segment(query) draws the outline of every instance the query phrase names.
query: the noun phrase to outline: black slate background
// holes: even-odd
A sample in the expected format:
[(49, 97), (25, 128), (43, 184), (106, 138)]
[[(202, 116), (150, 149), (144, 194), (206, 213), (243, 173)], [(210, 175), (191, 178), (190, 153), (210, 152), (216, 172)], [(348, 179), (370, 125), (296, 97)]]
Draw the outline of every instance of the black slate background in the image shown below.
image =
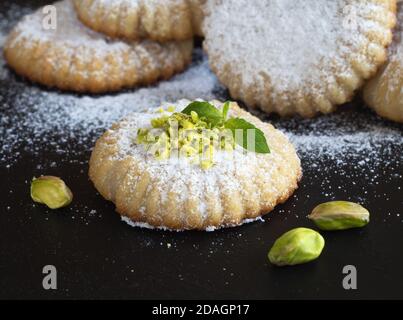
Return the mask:
[[(398, 159), (392, 165), (387, 161), (379, 164), (374, 173), (380, 176), (380, 183), (367, 189), (368, 193), (364, 195), (365, 181), (345, 190), (335, 190), (335, 198), (366, 198), (365, 206), (372, 212), (372, 221), (366, 228), (335, 233), (325, 233), (326, 247), (320, 259), (309, 264), (291, 268), (275, 268), (269, 264), (266, 257), (268, 249), (277, 237), (293, 227), (312, 226), (304, 217), (317, 204), (324, 201), (320, 178), (310, 174), (313, 170), (308, 170), (296, 195), (273, 212), (265, 223), (256, 223), (237, 228), (208, 233), (198, 232), (172, 233), (130, 228), (121, 222), (112, 205), (98, 195), (87, 177), (89, 152), (70, 138), (65, 147), (80, 150), (77, 157), (66, 158), (54, 152), (46, 145), (40, 146), (41, 152), (33, 155), (23, 150), (19, 161), (10, 168), (0, 164), (0, 299), (49, 299), (53, 298), (72, 299), (90, 298), (131, 299), (225, 299), (327, 299), (342, 298), (346, 299), (403, 298), (403, 224), (401, 219), (385, 219), (386, 213), (402, 209), (402, 180), (389, 178), (397, 172), (403, 173), (402, 161)], [(63, 177), (74, 192), (75, 198), (72, 206), (55, 214), (31, 202), (29, 195), (29, 179), (42, 173)], [(3, 99), (0, 108), (0, 114), (13, 113), (12, 102), (18, 92), (12, 82), (4, 81), (0, 85), (0, 94)], [(42, 287), (42, 267), (48, 264), (56, 265), (58, 272), (58, 291), (45, 291)], [(358, 268), (358, 291), (345, 291), (342, 286), (342, 267), (351, 264)], [(48, 1), (4, 1), (0, 1), (0, 10), (5, 10), (12, 2), (35, 7)], [(363, 108), (358, 100), (357, 106), (341, 112), (357, 112), (374, 119), (372, 112)], [(329, 169), (328, 184), (340, 184), (340, 176)], [(353, 162), (344, 168), (360, 179)], [(57, 169), (47, 165), (53, 161), (57, 162)], [(98, 213), (88, 217), (88, 212), (94, 209)], [(37, 164), (43, 164), (44, 168), (38, 171)], [(386, 193), (388, 199), (377, 196)], [(336, 165), (329, 160), (330, 169)], [(16, 78), (17, 83), (24, 83), (21, 79)]]

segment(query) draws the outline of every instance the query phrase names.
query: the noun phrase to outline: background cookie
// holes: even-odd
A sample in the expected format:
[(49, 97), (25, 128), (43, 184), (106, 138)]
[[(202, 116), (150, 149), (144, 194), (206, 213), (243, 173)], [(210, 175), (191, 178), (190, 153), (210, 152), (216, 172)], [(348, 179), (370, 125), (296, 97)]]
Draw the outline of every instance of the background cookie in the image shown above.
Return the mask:
[(205, 14), (204, 13), (204, 8), (207, 0), (188, 0), (189, 4), (190, 4), (193, 16), (192, 15), (193, 23), (193, 28), (195, 35), (200, 36), (204, 36), (202, 28)]
[[(138, 129), (150, 126), (150, 120), (161, 116), (154, 113), (133, 114), (115, 125), (98, 140), (92, 154), (90, 162), (90, 178), (101, 195), (115, 204), (119, 213), (138, 223), (146, 223), (152, 226), (162, 228), (166, 227), (178, 230), (215, 228), (239, 225), (246, 219), (253, 219), (269, 212), (279, 203), (286, 201), (296, 188), (301, 175), (300, 161), (293, 146), (283, 134), (268, 123), (264, 123), (232, 103), (230, 117), (240, 117), (252, 123), (264, 132), (271, 154), (244, 153), (236, 149), (233, 157), (229, 160), (222, 156), (218, 157), (218, 162), (212, 167), (205, 170), (180, 158), (178, 162), (168, 160), (161, 162), (145, 151), (143, 146), (135, 143)], [(177, 112), (183, 110), (190, 102), (185, 100), (177, 103)], [(222, 103), (214, 102), (217, 107), (221, 107)]]
[(95, 30), (106, 34), (112, 37), (120, 37), (137, 40), (146, 38), (158, 41), (183, 40), (192, 38), (194, 34), (201, 35), (201, 30), (202, 12), (201, 7), (205, 0), (109, 0), (74, 0), (76, 9), (81, 20), (88, 26)]
[(132, 87), (142, 84), (150, 84), (159, 79), (165, 79), (184, 69), (191, 59), (193, 45), (191, 40), (180, 42), (172, 42), (161, 44), (149, 41), (127, 43), (120, 41), (113, 41), (83, 26), (77, 18), (71, 0), (64, 0), (55, 4), (57, 9), (57, 30), (45, 30), (42, 25), (43, 15), (42, 10), (27, 16), (16, 26), (9, 36), (5, 46), (5, 56), (10, 66), (19, 74), (41, 84), (66, 90), (97, 93), (118, 90), (125, 87)]
[(206, 17), (204, 22), (205, 46), (209, 56), (211, 66), (223, 84), (229, 88), (232, 97), (243, 100), (249, 107), (259, 107), (267, 112), (276, 112), (282, 115), (300, 114), (307, 117), (312, 116), (319, 112), (328, 113), (334, 110), (336, 105), (342, 104), (350, 100), (355, 90), (361, 86), (364, 80), (373, 75), (386, 58), (386, 47), (392, 40), (392, 29), (395, 24), (395, 0), (320, 0), (275, 0), (259, 1), (237, 0), (210, 0), (206, 6)]
[(389, 60), (385, 66), (379, 71), (375, 78), (370, 81), (364, 88), (364, 98), (367, 104), (381, 116), (391, 120), (403, 123), (403, 40), (403, 2), (399, 2), (399, 6), (398, 27), (394, 36), (394, 42), (389, 51)]

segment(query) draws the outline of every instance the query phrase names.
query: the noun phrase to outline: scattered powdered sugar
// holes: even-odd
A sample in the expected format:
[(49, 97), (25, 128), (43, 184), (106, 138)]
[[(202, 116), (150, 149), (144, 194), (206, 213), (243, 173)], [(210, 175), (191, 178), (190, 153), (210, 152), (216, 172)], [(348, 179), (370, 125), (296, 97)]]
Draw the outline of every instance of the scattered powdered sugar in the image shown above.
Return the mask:
[[(0, 57), (0, 77), (3, 87), (3, 93), (0, 97), (2, 112), (0, 123), (0, 129), (3, 139), (0, 149), (0, 162), (11, 164), (14, 157), (13, 153), (24, 144), (30, 144), (33, 152), (35, 144), (44, 144), (52, 135), (77, 138), (79, 144), (87, 144), (89, 149), (96, 138), (114, 122), (133, 112), (137, 112), (155, 107), (166, 101), (174, 102), (182, 98), (193, 99), (199, 98), (209, 100), (216, 98), (226, 99), (226, 95), (216, 78), (209, 69), (207, 60), (200, 49), (196, 49), (194, 63), (187, 71), (169, 81), (164, 81), (153, 87), (148, 87), (118, 94), (97, 96), (76, 95), (47, 90), (24, 82), (14, 76), (5, 65), (4, 59)], [(300, 119), (273, 121), (288, 132), (300, 152), (313, 158), (319, 158), (325, 155), (333, 155), (338, 158), (348, 148), (356, 150), (357, 155), (371, 150), (373, 145), (391, 142), (401, 143), (401, 131), (367, 115), (338, 113), (313, 119), (304, 120)], [(0, 13), (0, 39), (4, 40), (7, 33), (22, 15), (26, 14), (29, 9), (14, 4), (7, 12)], [(5, 92), (16, 92), (9, 95)]]
[[(6, 40), (8, 33), (13, 25), (18, 22), (19, 19), (27, 14), (31, 13), (31, 9), (30, 9), (25, 6), (20, 6), (15, 4), (11, 4), (8, 9), (0, 13), (0, 47), (2, 48)], [(9, 75), (8, 71), (5, 67), (6, 63), (2, 56), (1, 52), (0, 65), (0, 81), (6, 79)]]
[[(44, 21), (45, 13), (42, 9), (38, 9), (34, 14), (27, 15), (18, 25), (18, 29), (21, 33), (19, 37), (29, 39), (32, 41), (39, 41), (43, 42), (48, 41), (61, 41), (65, 44), (75, 47), (82, 46), (82, 45), (102, 48), (102, 50), (106, 50), (127, 48), (128, 46), (124, 41), (109, 41), (106, 37), (99, 33), (93, 31), (79, 22), (75, 13), (72, 2), (69, 0), (65, 0), (54, 3), (57, 15), (56, 28), (49, 27), (44, 29)], [(16, 38), (15, 42), (19, 42), (19, 38)]]
[[(320, 159), (324, 157), (330, 157), (334, 160), (342, 160), (344, 156), (355, 157), (358, 161), (365, 154), (374, 156), (373, 152), (378, 146), (394, 145), (398, 146), (402, 143), (403, 136), (401, 131), (394, 127), (383, 126), (376, 122), (379, 119), (369, 119), (355, 115), (349, 114), (336, 114), (321, 118), (316, 119), (313, 124), (309, 126), (313, 130), (309, 132), (300, 133), (296, 132), (289, 132), (289, 138), (297, 147), (300, 155), (314, 159)], [(351, 128), (351, 121), (353, 117), (356, 122)], [(344, 120), (344, 125), (334, 125)], [(300, 124), (304, 122), (311, 122), (304, 120), (298, 120)]]
[[(151, 87), (147, 87), (112, 95), (92, 96), (67, 94), (56, 91), (52, 91), (24, 82), (7, 69), (3, 57), (0, 57), (0, 168), (10, 168), (24, 157), (38, 158), (44, 154), (55, 154), (57, 161), (82, 161), (88, 157), (96, 139), (113, 123), (133, 112), (137, 112), (158, 106), (165, 101), (176, 101), (183, 98), (192, 100), (198, 98), (210, 100), (215, 98), (225, 100), (228, 96), (208, 66), (207, 60), (200, 49), (196, 49), (192, 66), (182, 74)], [(369, 193), (372, 197), (387, 198), (387, 194), (368, 191), (384, 181), (402, 181), (402, 160), (403, 138), (401, 126), (384, 121), (365, 110), (350, 111), (348, 106), (337, 113), (312, 119), (285, 119), (271, 118), (259, 112), (258, 116), (262, 119), (270, 121), (288, 135), (296, 147), (301, 158), (305, 176), (301, 189), (316, 187), (321, 189), (325, 197), (334, 198), (342, 188), (347, 196), (350, 189), (360, 182), (359, 200), (364, 203), (368, 200)], [(8, 11), (0, 13), (0, 47), (4, 43), (5, 36), (17, 19), (27, 12), (27, 8), (12, 4)], [(44, 173), (55, 166), (54, 159), (49, 163), (38, 163), (38, 168)], [(341, 178), (337, 183), (328, 179), (330, 171)], [(384, 177), (383, 170), (394, 173)], [(83, 171), (88, 167), (85, 160), (82, 164)]]
[(23, 144), (30, 144), (32, 147), (43, 144), (50, 135), (59, 135), (66, 137), (72, 136), (78, 139), (80, 144), (85, 144), (89, 147), (94, 143), (94, 139), (112, 124), (131, 112), (144, 110), (160, 104), (165, 101), (174, 101), (185, 96), (191, 99), (202, 98), (208, 100), (214, 98), (214, 90), (217, 84), (216, 78), (212, 75), (207, 66), (207, 62), (203, 59), (202, 61), (194, 64), (189, 70), (167, 82), (161, 82), (158, 86), (147, 88), (142, 88), (135, 91), (115, 95), (95, 96), (77, 96), (51, 91), (45, 91), (40, 88), (20, 83), (12, 83), (13, 90), (18, 91), (17, 95), (13, 96), (13, 101), (7, 101), (3, 107), (15, 109), (2, 115), (0, 122), (0, 131), (5, 138), (0, 148), (0, 161), (8, 162), (15, 156), (14, 152)]
[[(0, 120), (0, 133), (4, 137), (3, 142), (0, 146), (0, 160), (8, 165), (19, 157), (22, 146), (32, 152), (36, 152), (44, 143), (54, 145), (54, 149), (58, 152), (65, 152), (58, 146), (70, 139), (75, 139), (77, 144), (90, 147), (99, 135), (114, 122), (119, 120), (130, 112), (139, 111), (158, 105), (167, 100), (174, 101), (186, 96), (190, 99), (202, 98), (208, 100), (214, 97), (213, 93), (217, 85), (217, 80), (207, 67), (207, 60), (201, 55), (201, 51), (197, 50), (194, 55), (195, 61), (192, 67), (182, 74), (169, 81), (162, 82), (154, 87), (141, 88), (137, 90), (114, 95), (94, 96), (80, 96), (51, 91), (24, 83), (14, 77), (6, 67), (3, 57), (0, 58), (0, 80), (4, 82), (8, 88), (2, 91), (13, 93), (12, 97), (0, 96), (0, 101), (4, 111)], [(0, 33), (0, 39), (5, 39), (5, 35), (16, 22), (20, 12), (20, 7), (14, 5), (3, 17)], [(57, 141), (52, 141), (55, 136)]]
[[(146, 229), (155, 230), (171, 231), (182, 232), (179, 230), (171, 230), (165, 227), (154, 227), (147, 223), (137, 222), (135, 222), (127, 217), (122, 217), (122, 221), (126, 223), (130, 226), (133, 227), (137, 227)], [(257, 221), (264, 222), (264, 220), (262, 217), (258, 217), (254, 219), (245, 219), (241, 222), (240, 226), (241, 225), (252, 223)], [(211, 226), (212, 227), (208, 227), (204, 230), (207, 232), (212, 232), (222, 229), (217, 227)], [(172, 245), (168, 244), (168, 248)]]

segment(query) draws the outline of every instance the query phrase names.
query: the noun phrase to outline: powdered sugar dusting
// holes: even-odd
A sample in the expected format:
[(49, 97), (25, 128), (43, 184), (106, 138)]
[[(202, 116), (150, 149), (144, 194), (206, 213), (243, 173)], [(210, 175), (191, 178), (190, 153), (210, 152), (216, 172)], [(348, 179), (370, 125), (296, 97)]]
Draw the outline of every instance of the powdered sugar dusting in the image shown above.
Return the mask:
[[(200, 51), (196, 51), (195, 56), (196, 61), (190, 69), (170, 81), (162, 82), (155, 87), (143, 88), (131, 92), (127, 92), (115, 95), (93, 96), (79, 96), (51, 91), (45, 91), (40, 88), (16, 81), (11, 84), (18, 93), (13, 99), (12, 104), (18, 109), (1, 117), (0, 122), (0, 128), (6, 138), (0, 148), (0, 160), (8, 163), (18, 156), (17, 149), (26, 144), (31, 151), (36, 150), (37, 146), (42, 145), (44, 139), (51, 139), (50, 135), (61, 137), (61, 141), (65, 141), (68, 137), (77, 138), (79, 144), (84, 145), (90, 148), (100, 134), (114, 122), (119, 120), (129, 113), (143, 110), (159, 105), (165, 101), (174, 101), (185, 96), (191, 99), (202, 98), (208, 100), (214, 98), (214, 91), (217, 87), (217, 81), (215, 77), (207, 67), (207, 61), (202, 57)], [(2, 67), (0, 78), (13, 79), (8, 70)], [(5, 65), (4, 60), (0, 59), (0, 65)], [(2, 107), (8, 108), (9, 104)]]
[[(54, 155), (53, 159), (46, 163), (37, 163), (38, 172), (46, 173), (50, 169), (58, 165), (54, 161), (79, 163), (82, 168), (81, 174), (86, 175), (88, 157), (96, 139), (113, 123), (133, 112), (137, 112), (157, 106), (166, 101), (176, 101), (183, 98), (194, 99), (199, 98), (210, 100), (216, 98), (224, 101), (229, 97), (210, 70), (205, 56), (197, 48), (192, 66), (183, 74), (154, 86), (113, 95), (95, 96), (80, 96), (46, 90), (24, 82), (8, 70), (2, 57), (0, 57), (0, 81), (1, 85), (0, 106), (0, 167), (6, 170), (16, 164), (23, 158), (31, 158), (35, 161), (45, 155)], [(401, 126), (384, 121), (364, 110), (350, 111), (347, 107), (338, 113), (313, 119), (285, 119), (269, 118), (263, 114), (259, 114), (260, 119), (269, 120), (288, 135), (297, 148), (302, 161), (304, 176), (301, 191), (314, 187), (320, 188), (325, 198), (333, 199), (344, 189), (347, 196), (364, 204), (372, 198), (388, 199), (387, 191), (382, 192), (375, 188), (378, 184), (390, 181), (402, 181), (402, 159), (403, 139)], [(0, 13), (0, 42), (5, 39), (6, 34), (22, 15), (27, 13), (27, 9), (13, 4), (7, 12)], [(341, 178), (337, 182), (329, 180), (329, 171)], [(357, 196), (353, 196), (349, 190), (356, 190)], [(381, 173), (386, 172), (394, 173), (387, 176)], [(92, 208), (86, 208), (84, 212), (90, 212)]]
[[(135, 222), (133, 221), (127, 217), (122, 217), (122, 221), (126, 223), (130, 226), (133, 227), (137, 227), (152, 230), (156, 230), (171, 231), (182, 232), (179, 230), (170, 230), (169, 228), (163, 227), (154, 227), (148, 224), (149, 223)], [(246, 219), (241, 222), (238, 226), (255, 222), (257, 221), (264, 222), (264, 220), (262, 217), (258, 217), (254, 219)], [(208, 227), (204, 230), (207, 232), (213, 232), (222, 228), (212, 227)], [(224, 227), (228, 227), (230, 226), (226, 226)], [(231, 226), (234, 227), (236, 226)]]
[(222, 82), (228, 87), (232, 97), (241, 100), (249, 107), (258, 107), (270, 113), (275, 112), (284, 116), (297, 114), (307, 117), (320, 113), (327, 114), (333, 112), (336, 107), (349, 101), (364, 80), (373, 75), (386, 57), (386, 47), (391, 40), (392, 27), (395, 21), (395, 16), (390, 1), (367, 0), (363, 1), (345, 0), (306, 0), (302, 1), (286, 0), (254, 1), (240, 0), (213, 0), (207, 2), (207, 14), (204, 22), (205, 48), (208, 53), (211, 66)]
[(95, 32), (90, 29), (85, 27), (78, 19), (70, 0), (65, 0), (54, 3), (56, 9), (57, 17), (57, 23), (56, 28), (44, 28), (43, 21), (45, 15), (41, 9), (32, 14), (25, 17), (18, 26), (19, 35), (10, 46), (22, 40), (28, 39), (33, 42), (38, 41), (43, 42), (50, 41), (55, 42), (60, 41), (68, 49), (73, 49), (82, 46), (92, 48), (91, 52), (97, 52), (101, 54), (105, 54), (105, 52), (127, 50), (131, 47), (123, 41), (113, 41), (99, 33)]
[(42, 8), (27, 16), (19, 22), (6, 42), (6, 56), (10, 64), (19, 73), (34, 81), (48, 86), (80, 92), (108, 92), (145, 83), (151, 83), (160, 78), (167, 78), (182, 70), (190, 60), (193, 43), (191, 39), (184, 41), (159, 43), (148, 40), (127, 42), (120, 40), (111, 39), (84, 26), (78, 19), (71, 0), (65, 0), (54, 3), (55, 10), (53, 19), (54, 25), (46, 24), (47, 15)]
[[(209, 199), (217, 197), (216, 203), (223, 209), (231, 203), (230, 194), (238, 197), (244, 208), (248, 202), (258, 201), (257, 209), (259, 213), (261, 207), (268, 208), (275, 205), (281, 197), (293, 191), (300, 176), (300, 163), (294, 149), (282, 134), (272, 129), (264, 128), (270, 147), (271, 153), (262, 154), (247, 152), (237, 144), (232, 152), (216, 149), (213, 154), (213, 166), (206, 170), (202, 169), (199, 164), (193, 163), (178, 154), (164, 160), (157, 160), (152, 152), (148, 151), (144, 144), (136, 144), (137, 133), (139, 128), (146, 128), (151, 129), (151, 119), (160, 116), (153, 110), (142, 114), (134, 113), (121, 122), (118, 127), (109, 131), (107, 135), (116, 141), (112, 148), (117, 147), (118, 151), (108, 158), (94, 160), (111, 161), (116, 168), (120, 166), (119, 160), (132, 159), (138, 168), (138, 174), (128, 174), (129, 176), (136, 175), (131, 182), (126, 183), (130, 188), (137, 185), (143, 174), (149, 178), (149, 189), (157, 192), (159, 198), (152, 201), (158, 204), (158, 215), (163, 215), (165, 206), (170, 203), (169, 199), (173, 197), (176, 208), (187, 208), (191, 200), (198, 205), (191, 206), (194, 215), (205, 225), (208, 218), (214, 213), (215, 207), (207, 204)], [(146, 192), (143, 197), (144, 199), (140, 205), (140, 212), (150, 212), (149, 199), (151, 192)], [(228, 117), (243, 117), (235, 107), (229, 112)], [(175, 105), (179, 111), (192, 101), (184, 100)], [(96, 153), (100, 150), (108, 150), (108, 144), (104, 141), (98, 145)], [(185, 215), (181, 220), (186, 229), (188, 224), (183, 222), (190, 217)], [(114, 176), (107, 184), (115, 184)], [(246, 209), (242, 217), (250, 217)], [(97, 189), (102, 190), (102, 185), (96, 183)], [(218, 103), (213, 102), (218, 109), (222, 106)], [(224, 223), (232, 219), (226, 219)]]
[(214, 57), (217, 68), (224, 70), (225, 66), (237, 69), (245, 85), (253, 85), (259, 78), (262, 82), (269, 78), (275, 94), (284, 92), (309, 88), (324, 91), (323, 82), (333, 83), (336, 69), (339, 76), (352, 71), (347, 57), (361, 51), (368, 41), (364, 35), (368, 30), (385, 32), (382, 26), (374, 21), (364, 19), (380, 10), (384, 10), (383, 6), (372, 1), (330, 0), (321, 1), (313, 0), (296, 1), (292, 0), (251, 1), (245, 0), (234, 0), (232, 1), (209, 1), (208, 6), (209, 17), (205, 21), (205, 29), (208, 51)]
[[(13, 3), (6, 12), (0, 12), (0, 45), (1, 49), (2, 49), (7, 37), (8, 33), (13, 25), (22, 17), (31, 12), (31, 10), (24, 6), (22, 7)], [(8, 76), (8, 71), (5, 67), (6, 63), (1, 54), (0, 61), (0, 81), (5, 80)]]

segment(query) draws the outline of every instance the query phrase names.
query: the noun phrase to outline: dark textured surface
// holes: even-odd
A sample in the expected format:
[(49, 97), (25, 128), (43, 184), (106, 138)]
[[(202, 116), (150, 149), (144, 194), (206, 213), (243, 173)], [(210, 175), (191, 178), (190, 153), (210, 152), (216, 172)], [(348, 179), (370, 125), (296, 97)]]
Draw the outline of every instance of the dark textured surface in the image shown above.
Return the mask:
[[(276, 209), (264, 223), (256, 223), (237, 228), (210, 233), (198, 232), (172, 233), (130, 228), (121, 222), (112, 205), (104, 200), (96, 193), (87, 177), (89, 152), (71, 138), (64, 147), (78, 150), (78, 157), (57, 154), (48, 145), (38, 146), (39, 151), (33, 155), (22, 150), (18, 162), (9, 168), (0, 162), (0, 298), (177, 298), (233, 298), (237, 299), (314, 298), (402, 298), (403, 276), (403, 226), (402, 217), (388, 218), (387, 212), (401, 213), (402, 203), (401, 177), (395, 175), (403, 172), (401, 158), (379, 160), (371, 173), (378, 177), (378, 183), (369, 186), (354, 162), (339, 164), (332, 160), (323, 160), (328, 168), (326, 184), (337, 186), (350, 176), (357, 182), (353, 185), (343, 183), (348, 187), (333, 190), (333, 199), (364, 199), (364, 204), (372, 214), (372, 221), (365, 229), (325, 234), (326, 248), (318, 261), (302, 266), (281, 269), (270, 266), (266, 258), (268, 249), (277, 237), (293, 227), (312, 226), (305, 217), (315, 205), (326, 200), (323, 194), (323, 175), (316, 175), (303, 158), (305, 174), (301, 187), (290, 201)], [(73, 206), (54, 214), (30, 201), (28, 179), (42, 173), (62, 176), (75, 193)], [(18, 92), (15, 85), (4, 80), (0, 85), (0, 115), (13, 113), (13, 101)], [(42, 267), (49, 264), (56, 265), (58, 272), (58, 291), (46, 291), (42, 289)], [(346, 265), (355, 265), (358, 270), (358, 291), (345, 291), (342, 286), (342, 268)], [(34, 7), (47, 1), (4, 1), (0, 2), (0, 10), (6, 10), (12, 2)], [(295, 129), (295, 123), (284, 120), (279, 125), (297, 131), (304, 129), (306, 123)], [(375, 121), (379, 121), (367, 110), (358, 107), (356, 112)], [(29, 85), (16, 78), (18, 85)], [(399, 154), (403, 151), (392, 147), (393, 152)], [(49, 165), (54, 161), (57, 165), (56, 169)], [(90, 210), (96, 210), (96, 214), (89, 215)]]

